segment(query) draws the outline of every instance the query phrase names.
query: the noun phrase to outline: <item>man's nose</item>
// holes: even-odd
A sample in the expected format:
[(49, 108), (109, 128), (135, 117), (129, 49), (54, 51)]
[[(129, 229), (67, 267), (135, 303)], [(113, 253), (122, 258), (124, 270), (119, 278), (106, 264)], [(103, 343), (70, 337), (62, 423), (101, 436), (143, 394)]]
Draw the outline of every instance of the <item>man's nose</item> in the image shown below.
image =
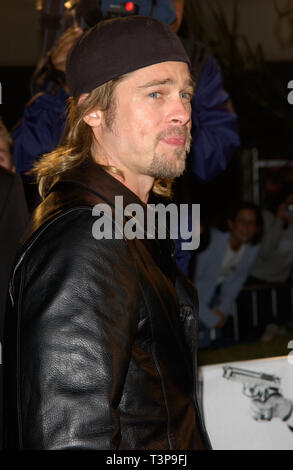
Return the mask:
[(181, 98), (177, 97), (172, 100), (172, 102), (170, 106), (169, 119), (170, 123), (177, 125), (180, 124), (181, 126), (186, 125), (191, 122), (191, 105), (190, 103), (185, 101)]

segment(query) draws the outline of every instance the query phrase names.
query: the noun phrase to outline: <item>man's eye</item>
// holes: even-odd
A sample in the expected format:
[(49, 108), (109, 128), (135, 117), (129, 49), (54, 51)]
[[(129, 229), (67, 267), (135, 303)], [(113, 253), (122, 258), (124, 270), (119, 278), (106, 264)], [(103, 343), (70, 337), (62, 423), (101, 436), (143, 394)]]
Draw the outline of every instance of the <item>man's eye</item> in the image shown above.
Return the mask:
[(192, 97), (192, 94), (188, 92), (183, 92), (180, 94), (182, 99), (187, 99), (185, 100), (191, 101)]
[(157, 99), (158, 98), (162, 95), (161, 94), (160, 92), (153, 92), (149, 94), (149, 97)]

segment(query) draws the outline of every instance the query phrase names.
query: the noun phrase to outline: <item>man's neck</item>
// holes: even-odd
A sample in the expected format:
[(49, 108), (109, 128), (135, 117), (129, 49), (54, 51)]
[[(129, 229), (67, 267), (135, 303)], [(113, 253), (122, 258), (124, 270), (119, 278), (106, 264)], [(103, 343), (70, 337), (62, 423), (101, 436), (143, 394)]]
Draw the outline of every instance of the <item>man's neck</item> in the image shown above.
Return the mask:
[[(114, 177), (136, 195), (142, 202), (147, 203), (149, 195), (154, 183), (154, 178), (150, 176), (142, 174), (137, 174), (131, 171), (125, 166), (108, 157), (103, 157), (104, 152), (101, 152), (99, 148), (96, 146), (92, 148), (92, 153), (96, 162), (106, 167), (105, 170)], [(114, 172), (107, 170), (107, 166), (114, 168), (119, 172)]]
[(126, 170), (121, 170), (124, 176), (124, 178), (117, 173), (113, 173), (109, 171), (109, 173), (119, 181), (137, 196), (142, 202), (147, 203), (149, 196), (151, 190), (153, 185), (154, 179), (145, 175), (130, 175)]

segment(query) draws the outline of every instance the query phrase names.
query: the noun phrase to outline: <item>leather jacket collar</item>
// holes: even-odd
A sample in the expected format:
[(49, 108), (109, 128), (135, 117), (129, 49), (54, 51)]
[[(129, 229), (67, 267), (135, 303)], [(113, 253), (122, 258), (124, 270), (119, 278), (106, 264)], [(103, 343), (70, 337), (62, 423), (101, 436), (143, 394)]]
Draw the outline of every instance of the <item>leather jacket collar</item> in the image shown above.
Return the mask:
[[(104, 170), (102, 166), (94, 162), (92, 159), (88, 159), (83, 165), (68, 172), (60, 182), (71, 183), (95, 194), (99, 197), (103, 199), (113, 207), (115, 204), (115, 196), (123, 196), (123, 206), (134, 203), (142, 205), (145, 209), (146, 204), (139, 199), (138, 196), (129, 189), (116, 178)], [(52, 190), (54, 190), (53, 186)]]
[[(39, 229), (44, 223), (55, 215), (72, 207), (85, 206), (93, 207), (99, 203), (108, 203), (115, 211), (115, 196), (123, 196), (123, 211), (128, 204), (136, 203), (144, 209), (144, 243), (147, 248), (166, 275), (174, 282), (175, 276), (174, 253), (174, 242), (168, 236), (168, 231), (166, 239), (150, 239), (147, 229), (147, 212), (148, 206), (143, 202), (130, 190), (118, 180), (91, 159), (87, 159), (82, 165), (69, 171), (53, 186), (45, 199), (37, 209), (34, 219), (32, 233)], [(129, 219), (132, 215), (126, 215), (125, 220)]]

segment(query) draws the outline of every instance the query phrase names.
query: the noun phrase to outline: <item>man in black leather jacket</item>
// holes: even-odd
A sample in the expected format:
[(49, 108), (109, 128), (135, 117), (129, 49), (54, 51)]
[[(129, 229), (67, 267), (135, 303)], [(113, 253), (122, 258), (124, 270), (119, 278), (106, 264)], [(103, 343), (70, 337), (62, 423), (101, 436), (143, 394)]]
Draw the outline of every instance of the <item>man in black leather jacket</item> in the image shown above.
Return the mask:
[[(63, 146), (43, 157), (36, 168), (40, 192), (44, 200), (36, 210), (30, 232), (15, 266), (10, 287), (10, 308), (6, 322), (6, 341), (4, 345), (4, 364), (6, 375), (5, 430), (6, 448), (27, 449), (111, 449), (117, 450), (134, 449), (209, 449), (210, 445), (198, 408), (196, 380), (197, 296), (193, 287), (176, 267), (171, 239), (151, 238), (143, 224), (143, 237), (132, 237), (124, 231), (127, 222), (137, 222), (130, 210), (141, 210), (147, 220), (149, 192), (168, 195), (170, 180), (183, 172), (190, 139), (192, 82), (189, 70), (189, 60), (180, 42), (169, 27), (152, 18), (133, 17), (102, 22), (83, 35), (71, 52), (67, 65), (67, 80), (71, 95), (67, 136)], [(104, 238), (94, 229), (98, 212), (103, 219)], [(123, 201), (122, 225), (116, 210), (116, 196)]]

